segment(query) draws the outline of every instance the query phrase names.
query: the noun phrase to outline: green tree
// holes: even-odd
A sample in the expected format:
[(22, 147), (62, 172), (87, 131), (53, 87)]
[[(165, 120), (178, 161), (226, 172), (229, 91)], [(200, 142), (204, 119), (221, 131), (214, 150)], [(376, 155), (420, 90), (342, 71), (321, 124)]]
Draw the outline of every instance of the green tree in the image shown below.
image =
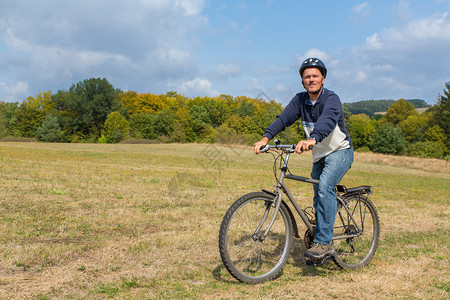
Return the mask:
[(265, 128), (263, 129), (264, 120), (263, 120), (261, 115), (259, 113), (255, 114), (251, 117), (247, 117), (245, 118), (249, 120), (245, 122), (245, 132), (253, 134), (258, 134), (256, 135), (260, 136), (264, 135)]
[(139, 113), (131, 116), (129, 122), (130, 132), (131, 136), (137, 138), (150, 139), (155, 139), (156, 136), (153, 130), (153, 126), (155, 118), (154, 114)]
[(58, 120), (56, 116), (49, 114), (43, 120), (40, 125), (37, 129), (36, 134), (39, 141), (46, 142), (60, 142), (63, 133), (58, 122)]
[(255, 112), (256, 108), (254, 103), (252, 102), (256, 102), (254, 100), (244, 96), (241, 96), (236, 98), (237, 107), (235, 108), (234, 113), (238, 115), (240, 117), (253, 116)]
[(442, 146), (442, 147), (445, 151), (446, 145), (446, 138), (444, 130), (439, 126), (438, 125), (434, 125), (426, 130), (424, 134), (424, 137), (425, 141), (436, 143)]
[(387, 110), (385, 117), (386, 121), (393, 124), (393, 125), (397, 125), (401, 122), (407, 119), (409, 116), (413, 115), (417, 115), (417, 113), (414, 106), (409, 101), (408, 103), (405, 99), (401, 99), (397, 101)]
[(396, 102), (393, 100), (365, 100), (351, 103), (343, 103), (344, 115), (346, 108), (352, 114), (365, 114), (372, 118), (374, 117), (376, 112), (384, 112)]
[(6, 102), (8, 103), (3, 103), (3, 105), (0, 105), (0, 113), (3, 117), (2, 121), (3, 123), (4, 132), (4, 136), (17, 136), (21, 134), (18, 132), (17, 123), (17, 116), (19, 109), (19, 103), (15, 102), (14, 103), (10, 103)]
[(431, 114), (429, 113), (425, 113), (421, 114), (417, 114), (409, 115), (405, 120), (401, 121), (398, 125), (402, 130), (405, 137), (408, 142), (412, 142), (419, 141), (422, 136), (424, 131), (429, 125)]
[(363, 114), (358, 114), (350, 116), (348, 123), (351, 124), (350, 136), (355, 149), (363, 147), (369, 146), (373, 140), (375, 133), (375, 126), (373, 121), (367, 115)]
[(199, 105), (195, 105), (191, 108), (189, 113), (192, 119), (197, 125), (196, 131), (199, 131), (203, 129), (207, 124), (211, 124), (211, 122), (210, 115), (208, 111), (204, 106)]
[(119, 111), (121, 107), (119, 97), (120, 90), (116, 89), (105, 79), (96, 78), (93, 78), (78, 82), (71, 87), (68, 92), (64, 91), (60, 91), (52, 97), (52, 101), (54, 102), (59, 113), (58, 117), (63, 128), (67, 135), (69, 135), (68, 141), (76, 141), (91, 137), (98, 137), (109, 114), (114, 111)]
[(172, 111), (172, 110), (166, 108), (162, 110), (155, 115), (154, 125), (153, 126), (153, 130), (156, 136), (161, 138), (163, 136), (169, 137), (171, 133), (172, 133), (174, 129), (174, 125), (175, 115)]
[(434, 113), (431, 121), (431, 125), (436, 125), (443, 129), (445, 133), (446, 139), (446, 147), (450, 149), (450, 99), (449, 101), (450, 95), (450, 82), (445, 83), (444, 95), (439, 95), (438, 104), (434, 108)]
[[(265, 105), (263, 112), (261, 114), (261, 121), (262, 119), (261, 130), (263, 131), (275, 120), (278, 114), (281, 114), (283, 108), (281, 104), (271, 100), (271, 101), (267, 103), (265, 102), (264, 101)], [(296, 130), (298, 130), (298, 126), (294, 128), (296, 128)]]
[(127, 138), (128, 136), (129, 126), (128, 122), (119, 112), (115, 111), (110, 113), (107, 118), (104, 125), (104, 134), (107, 143), (117, 143)]
[(276, 137), (278, 139), (283, 143), (288, 144), (293, 144), (298, 142), (301, 138), (301, 137), (292, 125), (289, 127), (288, 127), (283, 131), (279, 133)]
[(91, 114), (81, 99), (73, 93), (61, 90), (52, 96), (52, 100), (55, 104), (58, 120), (64, 133), (62, 139), (63, 142), (77, 142), (83, 139), (85, 135), (89, 132), (89, 127), (92, 122)]
[(405, 149), (406, 145), (406, 141), (404, 137), (401, 128), (397, 127), (390, 123), (386, 123), (376, 129), (374, 139), (370, 145), (370, 148), (373, 152), (389, 154), (399, 154)]
[(168, 106), (168, 108), (175, 110), (186, 107), (186, 104), (190, 99), (183, 95), (179, 94), (176, 92), (168, 92), (164, 95), (159, 95), (159, 96)]
[(243, 133), (245, 130), (245, 118), (242, 117), (237, 114), (233, 114), (228, 118), (224, 124), (229, 128), (234, 130), (237, 133)]
[(199, 128), (199, 124), (194, 121), (190, 112), (186, 107), (182, 107), (177, 110), (175, 114), (175, 121), (173, 129), (171, 133), (171, 140), (175, 142), (193, 142), (199, 139), (198, 132), (195, 130)]
[(352, 114), (347, 106), (342, 106), (343, 110), (344, 118), (345, 121), (349, 120), (349, 118), (350, 118)]
[(44, 93), (40, 93), (35, 97), (29, 97), (23, 101), (18, 110), (17, 115), (17, 121), (16, 126), (19, 131), (21, 136), (28, 137), (35, 137), (36, 131), (44, 117), (48, 114), (55, 112), (55, 106), (51, 99), (52, 91), (48, 91)]
[(1, 138), (1, 137), (6, 136), (6, 124), (5, 107), (5, 102), (1, 101), (0, 102), (0, 140)]
[(221, 98), (213, 98), (205, 102), (204, 106), (208, 112), (210, 117), (210, 123), (213, 127), (217, 127), (224, 123), (229, 116), (231, 112), (228, 107), (225, 100)]
[[(351, 103), (343, 103), (344, 112), (344, 116), (347, 108), (351, 114), (367, 114), (370, 118), (374, 118), (378, 116), (381, 116), (380, 112), (384, 112), (390, 108), (396, 101), (392, 100), (365, 100)], [(417, 108), (425, 108), (430, 106), (423, 100), (417, 99), (410, 100), (405, 100), (410, 103)], [(346, 115), (345, 117), (346, 121), (348, 118)]]
[(434, 142), (426, 141), (424, 142), (418, 142), (410, 145), (407, 149), (407, 154), (408, 156), (412, 156), (424, 158), (443, 158), (444, 154), (444, 150), (442, 144)]
[(86, 130), (89, 132), (98, 133), (102, 127), (108, 116), (112, 112), (120, 109), (119, 95), (120, 91), (116, 89), (104, 78), (103, 79), (97, 78), (91, 78), (78, 83), (69, 90), (69, 91), (80, 97), (82, 102), (86, 104), (89, 112), (92, 118), (92, 127)]

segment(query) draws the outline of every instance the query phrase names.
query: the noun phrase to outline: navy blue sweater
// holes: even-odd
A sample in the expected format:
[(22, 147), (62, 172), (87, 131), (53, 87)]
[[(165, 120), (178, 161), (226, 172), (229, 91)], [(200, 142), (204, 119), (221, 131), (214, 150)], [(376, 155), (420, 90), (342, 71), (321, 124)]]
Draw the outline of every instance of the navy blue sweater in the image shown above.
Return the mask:
[(278, 114), (276, 119), (266, 130), (264, 136), (270, 139), (274, 138), (277, 134), (300, 118), (307, 138), (314, 138), (317, 143), (313, 150), (313, 162), (316, 162), (328, 154), (338, 150), (346, 149), (351, 147), (351, 140), (345, 128), (344, 117), (341, 103), (339, 97), (332, 91), (324, 88), (315, 103), (311, 101), (307, 92), (297, 93), (279, 116)]

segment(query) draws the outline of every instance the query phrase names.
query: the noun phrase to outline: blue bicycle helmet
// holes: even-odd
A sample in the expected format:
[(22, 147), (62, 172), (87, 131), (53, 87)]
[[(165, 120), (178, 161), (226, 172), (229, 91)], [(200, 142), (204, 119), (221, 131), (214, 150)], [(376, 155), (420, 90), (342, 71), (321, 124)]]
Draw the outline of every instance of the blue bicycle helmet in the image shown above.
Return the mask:
[(309, 58), (304, 61), (303, 62), (299, 70), (300, 76), (302, 77), (304, 70), (308, 68), (315, 68), (319, 69), (324, 78), (325, 76), (326, 78), (327, 70), (324, 63), (319, 59), (317, 58)]

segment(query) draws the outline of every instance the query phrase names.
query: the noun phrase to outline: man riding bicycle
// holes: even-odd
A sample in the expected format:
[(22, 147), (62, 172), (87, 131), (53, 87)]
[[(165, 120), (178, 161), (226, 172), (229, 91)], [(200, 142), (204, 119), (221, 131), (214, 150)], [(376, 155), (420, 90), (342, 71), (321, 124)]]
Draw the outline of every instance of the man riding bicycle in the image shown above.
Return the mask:
[(254, 153), (259, 155), (259, 149), (266, 144), (280, 132), (300, 118), (306, 135), (307, 139), (298, 142), (295, 151), (300, 154), (304, 151), (308, 151), (312, 145), (313, 163), (311, 178), (319, 180), (319, 184), (314, 184), (314, 205), (316, 216), (316, 222), (315, 235), (312, 247), (305, 252), (306, 257), (316, 259), (322, 259), (335, 253), (331, 242), (333, 235), (333, 227), (337, 207), (335, 187), (351, 166), (353, 159), (352, 142), (345, 128), (344, 118), (341, 101), (337, 95), (323, 86), (327, 72), (325, 65), (319, 58), (307, 58), (302, 64), (299, 71), (303, 86), (307, 92), (297, 93), (283, 111), (266, 130), (262, 139), (254, 145)]

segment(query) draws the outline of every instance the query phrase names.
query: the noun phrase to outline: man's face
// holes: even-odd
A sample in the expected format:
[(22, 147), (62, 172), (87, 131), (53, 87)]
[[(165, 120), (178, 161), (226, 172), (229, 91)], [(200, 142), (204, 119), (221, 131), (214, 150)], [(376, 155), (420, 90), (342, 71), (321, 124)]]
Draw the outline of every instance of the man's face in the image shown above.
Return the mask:
[(308, 93), (314, 93), (319, 91), (324, 83), (325, 78), (324, 78), (318, 68), (307, 68), (303, 73), (302, 81), (304, 87)]

